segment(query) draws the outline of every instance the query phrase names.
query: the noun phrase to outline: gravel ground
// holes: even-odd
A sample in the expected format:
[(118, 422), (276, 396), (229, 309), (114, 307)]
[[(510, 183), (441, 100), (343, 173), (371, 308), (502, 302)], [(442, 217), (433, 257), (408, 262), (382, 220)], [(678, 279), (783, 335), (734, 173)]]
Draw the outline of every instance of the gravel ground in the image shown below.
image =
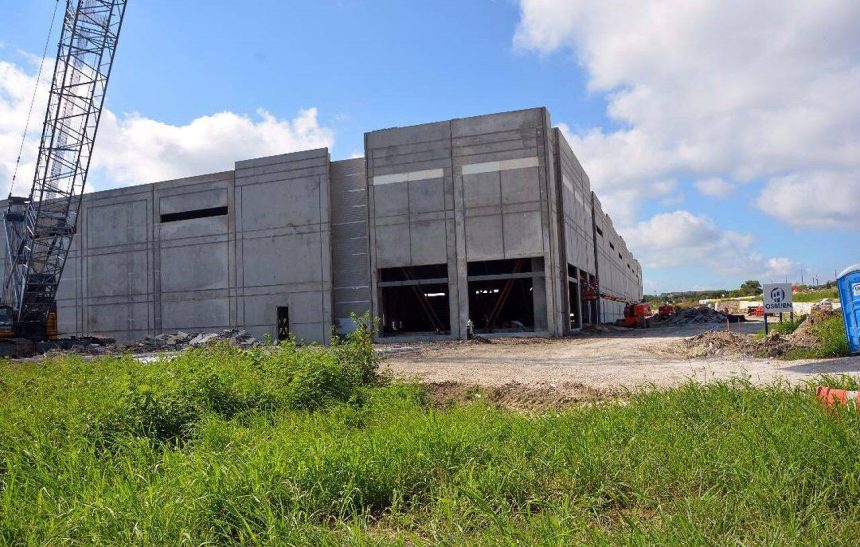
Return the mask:
[[(836, 359), (788, 361), (727, 355), (723, 356), (688, 359), (667, 353), (667, 347), (679, 340), (717, 327), (713, 325), (690, 326), (606, 331), (574, 336), (562, 339), (522, 338), (495, 338), (492, 343), (468, 342), (446, 342), (381, 345), (380, 350), (386, 355), (382, 364), (397, 376), (420, 379), (424, 383), (437, 386), (462, 384), (492, 387), (519, 385), (526, 389), (547, 388), (576, 392), (593, 389), (620, 391), (646, 386), (670, 387), (692, 379), (699, 381), (745, 377), (758, 384), (767, 384), (781, 378), (793, 384), (811, 379), (820, 374), (860, 373), (860, 356)], [(762, 328), (761, 322), (741, 324), (745, 332), (754, 332)]]

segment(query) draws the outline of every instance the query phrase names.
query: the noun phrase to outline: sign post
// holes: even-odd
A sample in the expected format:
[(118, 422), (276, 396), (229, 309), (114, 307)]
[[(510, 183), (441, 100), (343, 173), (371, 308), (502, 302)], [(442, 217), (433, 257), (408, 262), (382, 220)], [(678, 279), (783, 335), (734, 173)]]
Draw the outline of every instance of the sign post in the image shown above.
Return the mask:
[(778, 283), (776, 284), (767, 284), (763, 285), (763, 295), (762, 293), (763, 302), (765, 325), (765, 333), (768, 334), (768, 325), (767, 320), (768, 314), (781, 314), (785, 312), (793, 313), (793, 291), (791, 283)]

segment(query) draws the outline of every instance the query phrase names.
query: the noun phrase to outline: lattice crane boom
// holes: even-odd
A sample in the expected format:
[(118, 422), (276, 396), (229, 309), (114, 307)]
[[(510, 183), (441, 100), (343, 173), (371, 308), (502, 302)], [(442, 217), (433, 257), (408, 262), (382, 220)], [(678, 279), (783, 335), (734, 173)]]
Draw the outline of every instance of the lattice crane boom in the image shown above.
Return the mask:
[(16, 323), (27, 333), (43, 331), (49, 314), (55, 306), (56, 293), (74, 235), (81, 202), (124, 16), (127, 0), (67, 0), (32, 187), (28, 197), (10, 197), (4, 216), (4, 224), (7, 252), (7, 268), (3, 292), (3, 303), (12, 308)]

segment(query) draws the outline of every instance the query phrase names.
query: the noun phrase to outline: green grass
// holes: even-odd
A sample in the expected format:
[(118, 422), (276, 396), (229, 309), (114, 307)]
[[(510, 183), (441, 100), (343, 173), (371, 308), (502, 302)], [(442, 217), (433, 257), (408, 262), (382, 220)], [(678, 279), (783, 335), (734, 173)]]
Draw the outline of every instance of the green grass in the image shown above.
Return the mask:
[[(860, 533), (860, 416), (852, 411), (829, 414), (820, 409), (812, 388), (754, 387), (743, 381), (632, 394), (627, 401), (527, 416), (477, 402), (438, 410), (417, 386), (375, 382), (375, 364), (367, 337), (358, 336), (333, 348), (286, 346), (279, 350), (238, 351), (223, 346), (186, 353), (171, 361), (141, 364), (128, 358), (54, 358), (41, 363), (0, 363), (0, 544), (194, 544), (207, 543), (320, 544), (647, 544), (852, 543)], [(857, 389), (848, 378), (825, 380)]]
[(837, 288), (833, 287), (834, 288), (814, 290), (801, 292), (795, 292), (793, 296), (793, 302), (818, 302), (826, 298), (839, 302), (839, 297)]
[[(807, 316), (798, 316), (794, 319), (787, 319), (780, 322), (776, 320), (768, 325), (769, 332), (779, 333), (781, 335), (788, 335), (792, 333), (805, 321)], [(756, 333), (756, 338), (761, 339), (765, 337), (764, 329)]]
[(843, 319), (839, 312), (812, 326), (813, 333), (817, 340), (816, 348), (794, 350), (784, 357), (788, 359), (805, 359), (841, 357), (850, 355)]

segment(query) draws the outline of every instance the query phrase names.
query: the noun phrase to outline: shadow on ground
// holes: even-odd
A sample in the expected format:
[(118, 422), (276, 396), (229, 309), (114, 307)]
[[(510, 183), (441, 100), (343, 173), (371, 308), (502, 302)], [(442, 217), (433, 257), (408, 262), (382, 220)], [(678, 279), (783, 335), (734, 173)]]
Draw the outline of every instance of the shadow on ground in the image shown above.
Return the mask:
[(834, 359), (829, 359), (807, 363), (800, 364), (782, 368), (782, 370), (803, 374), (828, 374), (851, 373), (860, 373), (860, 356), (847, 357)]

